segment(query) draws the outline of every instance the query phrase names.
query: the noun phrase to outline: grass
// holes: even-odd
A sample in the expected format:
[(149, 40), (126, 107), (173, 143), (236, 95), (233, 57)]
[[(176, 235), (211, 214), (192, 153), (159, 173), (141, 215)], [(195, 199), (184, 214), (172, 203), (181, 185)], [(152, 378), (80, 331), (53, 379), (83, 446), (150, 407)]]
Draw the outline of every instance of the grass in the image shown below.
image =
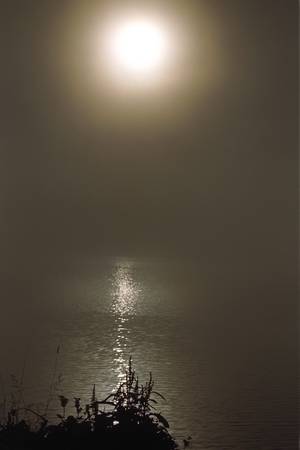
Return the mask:
[[(41, 414), (30, 407), (20, 407), (15, 405), (8, 410), (5, 418), (0, 425), (0, 450), (48, 450), (58, 448), (69, 450), (81, 450), (90, 448), (108, 450), (173, 450), (178, 449), (178, 445), (170, 433), (168, 420), (157, 410), (160, 399), (164, 400), (163, 395), (154, 390), (154, 383), (151, 372), (148, 380), (145, 384), (141, 383), (132, 365), (132, 361), (130, 357), (124, 380), (115, 391), (102, 400), (98, 400), (95, 384), (92, 389), (90, 401), (83, 405), (81, 399), (77, 397), (70, 399), (62, 395), (58, 396), (61, 410), (57, 415), (58, 423), (54, 424), (48, 421), (47, 416), (50, 399), (47, 400), (45, 413)], [(74, 414), (67, 415), (67, 410), (71, 406)], [(188, 446), (190, 441), (185, 439), (184, 445)], [(28, 419), (29, 414), (34, 420)]]

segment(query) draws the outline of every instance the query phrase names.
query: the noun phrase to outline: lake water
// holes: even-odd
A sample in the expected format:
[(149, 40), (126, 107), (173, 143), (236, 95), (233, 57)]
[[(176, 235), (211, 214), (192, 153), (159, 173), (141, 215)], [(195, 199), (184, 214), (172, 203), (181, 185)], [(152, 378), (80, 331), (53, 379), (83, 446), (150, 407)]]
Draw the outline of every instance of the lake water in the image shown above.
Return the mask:
[(105, 397), (120, 382), (130, 354), (141, 380), (146, 380), (151, 369), (158, 390), (167, 398), (160, 403), (161, 412), (168, 418), (173, 433), (179, 439), (192, 435), (194, 450), (234, 449), (241, 450), (287, 450), (296, 448), (297, 423), (295, 390), (296, 382), (296, 335), (288, 302), (287, 288), (254, 272), (245, 274), (224, 264), (221, 269), (212, 264), (205, 266), (198, 260), (112, 258), (70, 264), (41, 276), (24, 271), (17, 279), (6, 278), (5, 314), (1, 314), (1, 389), (7, 393), (10, 389), (10, 372), (20, 376), (25, 360), (24, 395), (27, 400), (36, 402), (46, 398), (55, 364), (57, 346), (60, 346), (56, 374), (64, 375), (57, 392), (88, 399), (91, 394), (92, 384), (96, 384), (98, 398)]

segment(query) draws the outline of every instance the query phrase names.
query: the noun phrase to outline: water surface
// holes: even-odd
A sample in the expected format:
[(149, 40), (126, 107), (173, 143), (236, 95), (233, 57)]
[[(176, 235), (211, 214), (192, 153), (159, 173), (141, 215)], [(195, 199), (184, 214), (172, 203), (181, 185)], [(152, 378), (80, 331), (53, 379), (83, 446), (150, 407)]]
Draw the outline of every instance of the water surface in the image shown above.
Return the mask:
[[(36, 402), (47, 397), (53, 371), (63, 376), (56, 393), (89, 399), (93, 383), (97, 386), (98, 398), (105, 397), (122, 379), (129, 355), (133, 356), (134, 364), (141, 380), (146, 380), (151, 369), (158, 389), (168, 400), (160, 403), (160, 409), (170, 421), (172, 431), (179, 440), (191, 434), (194, 449), (278, 450), (295, 448), (296, 423), (294, 390), (295, 384), (294, 333), (283, 297), (284, 289), (277, 286), (266, 297), (265, 280), (254, 273), (240, 274), (228, 267), (220, 271), (215, 264), (203, 265), (199, 260), (181, 259), (110, 258), (67, 264), (64, 270), (53, 270), (43, 277), (26, 274), (16, 280), (6, 280), (11, 286), (9, 306), (6, 314), (1, 317), (1, 333), (2, 389), (4, 393), (10, 390), (9, 373), (20, 375), (25, 361), (25, 399)], [(60, 346), (56, 370), (56, 349)], [(55, 407), (56, 399), (50, 406)]]

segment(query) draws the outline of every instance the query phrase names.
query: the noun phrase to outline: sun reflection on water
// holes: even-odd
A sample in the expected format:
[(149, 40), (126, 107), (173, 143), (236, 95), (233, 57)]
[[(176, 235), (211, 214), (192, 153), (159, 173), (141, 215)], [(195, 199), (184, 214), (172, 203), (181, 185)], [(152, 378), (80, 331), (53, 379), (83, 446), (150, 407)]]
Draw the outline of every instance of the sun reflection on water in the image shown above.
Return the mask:
[(132, 267), (129, 263), (126, 264), (118, 265), (113, 275), (113, 290), (112, 295), (113, 299), (112, 308), (112, 312), (117, 316), (125, 318), (129, 316), (135, 315), (137, 302), (140, 289), (137, 283), (133, 278)]
[(123, 378), (127, 364), (129, 355), (132, 353), (132, 349), (129, 347), (130, 329), (128, 322), (132, 317), (136, 315), (137, 305), (141, 291), (141, 288), (138, 283), (134, 278), (133, 273), (133, 266), (129, 263), (121, 263), (116, 266), (112, 279), (112, 298), (111, 311), (115, 319), (115, 339), (113, 349), (113, 357), (116, 375), (119, 380)]

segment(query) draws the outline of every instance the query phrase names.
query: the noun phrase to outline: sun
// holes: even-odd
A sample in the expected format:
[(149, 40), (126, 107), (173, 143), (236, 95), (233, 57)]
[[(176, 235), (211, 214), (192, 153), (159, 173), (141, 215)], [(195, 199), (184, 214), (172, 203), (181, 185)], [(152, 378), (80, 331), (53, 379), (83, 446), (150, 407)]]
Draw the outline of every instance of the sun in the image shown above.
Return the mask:
[(143, 74), (151, 72), (158, 68), (163, 61), (166, 49), (166, 40), (163, 31), (155, 24), (145, 20), (137, 20), (122, 24), (115, 34), (112, 40), (112, 54), (115, 59), (123, 68), (132, 73), (143, 73)]
[(169, 43), (167, 33), (160, 24), (145, 18), (133, 18), (135, 19), (121, 21), (109, 30), (106, 41), (109, 55), (114, 68), (119, 71), (124, 75), (128, 75), (132, 77), (147, 78), (152, 76), (160, 70), (165, 62), (167, 57)]

